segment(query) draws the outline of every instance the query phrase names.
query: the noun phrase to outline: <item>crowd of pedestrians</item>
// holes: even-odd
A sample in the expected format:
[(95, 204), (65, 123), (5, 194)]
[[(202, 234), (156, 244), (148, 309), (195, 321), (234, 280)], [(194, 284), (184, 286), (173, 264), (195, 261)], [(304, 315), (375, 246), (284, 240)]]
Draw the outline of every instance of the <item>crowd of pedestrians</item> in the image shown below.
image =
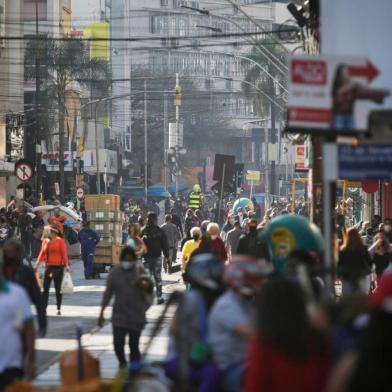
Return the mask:
[[(286, 208), (274, 207), (263, 216), (260, 211), (249, 208), (227, 208), (220, 226), (210, 214), (185, 208), (180, 212), (169, 204), (162, 223), (155, 211), (128, 215), (123, 247), (118, 264), (109, 272), (97, 324), (103, 326), (105, 308), (114, 300), (112, 319), (114, 349), (121, 369), (125, 369), (128, 363), (124, 348), (127, 339), (130, 348), (129, 366), (133, 369), (140, 367), (140, 337), (146, 322), (146, 311), (154, 301), (159, 305), (166, 301), (163, 290), (162, 270), (168, 273), (181, 269), (184, 286), (171, 324), (167, 358), (162, 366), (167, 378), (184, 391), (189, 384), (196, 390), (204, 392), (259, 391), (342, 391), (389, 390), (388, 373), (392, 351), (386, 334), (392, 324), (392, 267), (391, 256), (392, 224), (390, 218), (384, 221), (362, 222), (355, 227), (346, 228), (344, 219), (337, 217), (336, 238), (337, 267), (330, 271), (323, 266), (323, 239), (318, 229), (299, 214), (289, 214)], [(20, 377), (32, 378), (34, 374), (34, 342), (35, 336), (31, 304), (36, 308), (39, 336), (45, 336), (47, 328), (46, 312), (51, 282), (54, 282), (57, 315), (61, 315), (62, 294), (61, 285), (64, 273), (70, 270), (61, 214), (55, 214), (47, 226), (42, 227), (36, 261), (32, 269), (32, 242), (27, 241), (29, 229), (33, 234), (33, 221), (43, 219), (38, 215), (33, 218), (21, 210), (18, 220), (28, 229), (15, 228), (3, 217), (13, 233), (2, 242), (3, 256), (0, 272), (0, 336), (6, 343), (0, 353), (0, 390)], [(91, 264), (98, 237), (85, 221), (79, 233), (86, 279), (91, 278)], [(45, 265), (41, 292), (36, 272), (41, 263)], [(337, 281), (342, 282), (342, 292), (337, 292)], [(373, 371), (377, 376), (368, 381)]]

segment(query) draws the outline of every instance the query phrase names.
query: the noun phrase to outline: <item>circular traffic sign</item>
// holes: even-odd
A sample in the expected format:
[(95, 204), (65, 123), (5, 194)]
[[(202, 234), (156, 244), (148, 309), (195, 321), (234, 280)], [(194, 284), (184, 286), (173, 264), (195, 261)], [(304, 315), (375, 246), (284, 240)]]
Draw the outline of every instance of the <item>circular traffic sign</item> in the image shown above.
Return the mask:
[(27, 182), (28, 181), (32, 178), (34, 173), (32, 165), (28, 162), (23, 160), (19, 160), (15, 165), (15, 174), (18, 179), (23, 182)]
[(82, 199), (84, 196), (84, 192), (83, 188), (79, 187), (78, 189), (77, 187), (76, 195), (78, 199)]

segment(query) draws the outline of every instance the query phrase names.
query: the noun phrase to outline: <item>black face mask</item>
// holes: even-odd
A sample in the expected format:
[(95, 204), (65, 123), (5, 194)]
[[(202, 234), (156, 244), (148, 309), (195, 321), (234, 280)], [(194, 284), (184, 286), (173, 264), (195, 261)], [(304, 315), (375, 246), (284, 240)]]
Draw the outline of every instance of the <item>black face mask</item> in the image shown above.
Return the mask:
[(3, 258), (4, 262), (4, 266), (10, 267), (14, 266), (18, 266), (20, 263), (20, 262), (17, 258), (6, 256), (8, 255), (4, 255)]
[(257, 227), (255, 226), (249, 226), (249, 231), (254, 233), (255, 232), (257, 231)]

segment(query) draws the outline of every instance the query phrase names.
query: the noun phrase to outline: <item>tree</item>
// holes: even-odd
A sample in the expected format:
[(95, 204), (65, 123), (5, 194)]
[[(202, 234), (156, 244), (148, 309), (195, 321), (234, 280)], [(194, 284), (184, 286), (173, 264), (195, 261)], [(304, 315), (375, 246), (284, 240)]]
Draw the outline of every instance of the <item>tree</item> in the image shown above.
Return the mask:
[[(267, 47), (275, 58), (267, 57), (254, 47), (251, 50), (246, 56), (258, 64), (251, 67), (247, 71), (243, 85), (243, 90), (246, 96), (252, 96), (255, 100), (256, 113), (258, 117), (267, 118), (270, 116), (271, 122), (271, 128), (274, 133), (277, 119), (283, 119), (284, 114), (276, 104), (281, 106), (285, 106), (285, 102), (286, 94), (282, 87), (286, 88), (287, 84), (287, 75), (282, 73), (280, 63), (287, 64), (287, 53), (282, 46), (269, 38), (260, 41), (258, 45)], [(274, 195), (274, 173), (271, 171), (271, 189)], [(257, 86), (256, 94), (253, 94), (255, 89), (251, 85)], [(264, 91), (263, 95), (259, 90)], [(246, 61), (246, 65), (250, 64)], [(270, 98), (269, 100), (266, 95)]]
[[(35, 77), (37, 71), (35, 66), (37, 58), (40, 65), (38, 75), (42, 83), (42, 87), (43, 95), (51, 105), (47, 109), (47, 117), (52, 110), (57, 110), (58, 116), (59, 150), (59, 173), (60, 195), (61, 200), (64, 200), (64, 143), (65, 134), (64, 130), (66, 111), (66, 93), (71, 87), (71, 83), (78, 82), (81, 86), (94, 89), (98, 96), (107, 92), (109, 86), (110, 76), (109, 67), (106, 61), (90, 58), (87, 45), (82, 41), (78, 39), (71, 39), (63, 41), (45, 37), (40, 37), (43, 39), (37, 39), (29, 41), (26, 48), (25, 59), (25, 76), (27, 79)], [(40, 134), (38, 139), (40, 140), (44, 136)], [(48, 137), (48, 141), (52, 138)]]
[[(147, 94), (148, 142), (148, 161), (153, 163), (152, 173), (155, 178), (160, 178), (164, 151), (164, 104), (164, 95), (163, 91), (167, 91), (167, 117), (168, 123), (175, 121), (174, 91), (175, 85), (175, 74), (151, 74), (141, 71), (132, 71), (132, 80), (132, 161), (136, 164), (136, 168), (141, 167), (144, 159), (144, 121), (143, 117), (144, 103), (144, 96), (142, 92), (144, 87), (144, 80), (147, 80), (147, 91), (151, 92)], [(215, 143), (221, 145), (229, 141), (228, 131), (229, 129), (228, 122), (221, 113), (211, 112), (215, 92), (200, 90), (192, 79), (184, 77), (179, 79), (182, 89), (182, 105), (180, 109), (180, 119), (184, 125), (184, 145), (188, 152), (184, 158), (179, 161), (182, 169), (201, 165), (202, 160), (200, 151), (204, 147), (211, 146)]]

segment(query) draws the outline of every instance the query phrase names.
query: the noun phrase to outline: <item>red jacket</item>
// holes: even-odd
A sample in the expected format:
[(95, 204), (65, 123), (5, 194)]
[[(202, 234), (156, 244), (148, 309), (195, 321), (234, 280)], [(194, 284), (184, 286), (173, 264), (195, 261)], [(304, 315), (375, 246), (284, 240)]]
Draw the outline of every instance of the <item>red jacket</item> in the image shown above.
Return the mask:
[(298, 360), (287, 357), (285, 354), (268, 344), (264, 344), (260, 339), (254, 339), (250, 347), (248, 362), (248, 367), (245, 380), (245, 392), (320, 392), (324, 389), (332, 362), (328, 353), (321, 355), (316, 353), (303, 360)]
[(68, 264), (68, 257), (66, 245), (63, 239), (59, 237), (55, 237), (57, 238), (52, 241), (45, 239), (43, 240), (40, 252), (38, 256), (38, 262), (45, 262), (46, 266), (64, 266)]
[(211, 240), (211, 247), (213, 252), (218, 258), (220, 260), (224, 262), (228, 259), (226, 258), (228, 258), (226, 249), (224, 243), (221, 238), (218, 237), (218, 238)]

